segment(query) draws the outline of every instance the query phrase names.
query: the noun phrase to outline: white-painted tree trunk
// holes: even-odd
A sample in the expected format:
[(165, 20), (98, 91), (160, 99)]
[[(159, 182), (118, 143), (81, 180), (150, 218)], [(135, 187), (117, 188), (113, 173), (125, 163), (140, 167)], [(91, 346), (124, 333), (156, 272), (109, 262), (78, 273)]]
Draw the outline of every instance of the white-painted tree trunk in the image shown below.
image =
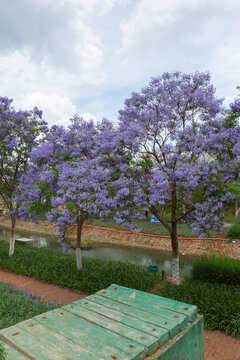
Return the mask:
[(235, 202), (235, 217), (237, 217), (240, 213), (240, 209), (239, 205), (238, 207), (239, 203), (237, 199)]
[(172, 283), (176, 285), (179, 285), (180, 284), (179, 269), (179, 257), (173, 257), (172, 260)]
[(10, 244), (9, 249), (9, 256), (12, 256), (14, 253), (15, 237), (15, 230), (16, 220), (13, 215), (12, 217), (11, 215), (11, 221), (12, 225), (11, 232)]
[(11, 236), (10, 240), (9, 255), (10, 256), (12, 256), (14, 254), (14, 250), (15, 238), (12, 238)]
[(82, 259), (81, 248), (76, 247), (76, 258), (77, 266), (77, 270), (81, 270), (82, 268)]

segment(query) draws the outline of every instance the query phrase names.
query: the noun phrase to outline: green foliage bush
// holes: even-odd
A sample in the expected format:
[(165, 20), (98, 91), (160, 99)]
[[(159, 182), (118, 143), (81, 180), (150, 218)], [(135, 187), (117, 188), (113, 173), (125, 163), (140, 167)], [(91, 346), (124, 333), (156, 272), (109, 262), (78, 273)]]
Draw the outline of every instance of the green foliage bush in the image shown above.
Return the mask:
[(42, 299), (35, 295), (33, 295), (26, 291), (22, 291), (15, 287), (10, 284), (8, 284), (0, 281), (0, 329), (2, 329), (13, 325), (19, 322), (48, 311), (60, 306), (55, 304), (46, 304)]
[(228, 335), (232, 335), (240, 338), (240, 286), (236, 286), (224, 284), (215, 284), (198, 281), (191, 279), (187, 279), (178, 286), (168, 283), (159, 291), (159, 295), (190, 304), (196, 305), (199, 311), (204, 317), (204, 322), (205, 328), (212, 330), (217, 329), (224, 331)]
[(193, 263), (192, 274), (193, 279), (205, 281), (213, 283), (223, 283), (231, 285), (240, 285), (240, 260), (237, 260), (226, 257), (221, 257), (213, 255), (208, 257), (203, 257)]
[(6, 352), (3, 345), (0, 343), (0, 360), (5, 360), (6, 358)]
[(240, 239), (240, 219), (238, 220), (229, 228), (227, 233), (229, 237), (237, 239)]
[(83, 268), (80, 272), (76, 270), (76, 262), (75, 255), (63, 255), (62, 253), (42, 248), (37, 248), (15, 244), (15, 252), (11, 259), (8, 255), (8, 244), (0, 240), (0, 268), (34, 277), (38, 279), (64, 287), (68, 287), (74, 289), (90, 294), (109, 286), (111, 283), (115, 283), (140, 290), (146, 291), (153, 287), (156, 283), (160, 281), (160, 273), (150, 273), (148, 268), (141, 266), (128, 263), (115, 262), (111, 261), (105, 261), (98, 259), (83, 258)]

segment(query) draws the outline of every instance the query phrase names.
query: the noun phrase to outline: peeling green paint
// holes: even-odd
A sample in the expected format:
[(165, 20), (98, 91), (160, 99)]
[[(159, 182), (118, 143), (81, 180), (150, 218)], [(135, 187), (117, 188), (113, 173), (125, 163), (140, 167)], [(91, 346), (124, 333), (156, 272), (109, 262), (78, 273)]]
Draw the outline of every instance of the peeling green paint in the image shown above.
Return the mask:
[(197, 307), (182, 303), (113, 284), (107, 289), (101, 290), (95, 294), (58, 309), (53, 310), (0, 331), (0, 339), (4, 344), (8, 354), (7, 360), (23, 360), (27, 359), (40, 360), (44, 359), (61, 360), (141, 360), (145, 359), (152, 360), (180, 360), (203, 360), (203, 317), (197, 314)]

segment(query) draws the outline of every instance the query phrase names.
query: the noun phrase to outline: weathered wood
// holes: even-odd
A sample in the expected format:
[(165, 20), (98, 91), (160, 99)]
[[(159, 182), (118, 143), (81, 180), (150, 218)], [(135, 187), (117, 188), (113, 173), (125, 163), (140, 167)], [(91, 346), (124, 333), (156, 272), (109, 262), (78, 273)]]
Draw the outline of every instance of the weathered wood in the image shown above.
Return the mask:
[[(18, 327), (35, 337), (36, 340), (49, 345), (53, 347), (58, 351), (70, 358), (76, 359), (80, 357), (87, 360), (90, 359), (96, 359), (98, 358), (94, 353), (87, 349), (81, 346), (75, 341), (69, 339), (65, 336), (56, 332), (36, 321), (32, 319), (19, 323), (18, 322)], [(104, 354), (107, 355), (107, 350)], [(102, 353), (102, 358), (105, 359)]]
[[(144, 350), (145, 349), (135, 346), (137, 344), (124, 342), (120, 337), (115, 337), (112, 339), (110, 335), (95, 325), (61, 308), (62, 309), (57, 309), (47, 313), (34, 317), (34, 319), (40, 323), (43, 324), (53, 331), (57, 332), (77, 343), (84, 348), (89, 350), (94, 353), (96, 359), (103, 357), (107, 359), (114, 359), (114, 354), (120, 360), (137, 359), (135, 360), (142, 359), (146, 356)], [(119, 342), (122, 349), (119, 349), (118, 344)], [(128, 353), (124, 351), (128, 349)]]
[[(25, 352), (35, 359), (42, 360), (50, 359), (53, 360), (63, 360), (67, 359), (67, 356), (56, 350), (56, 348), (45, 343), (40, 342), (34, 337), (30, 334), (26, 332), (16, 325), (15, 326), (7, 328), (1, 331), (1, 333), (4, 337), (18, 346)], [(95, 357), (91, 359), (97, 360)]]
[(132, 298), (146, 302), (152, 305), (158, 306), (162, 308), (169, 309), (173, 311), (178, 312), (187, 316), (188, 316), (189, 321), (194, 321), (196, 317), (198, 310), (196, 306), (184, 303), (163, 297), (157, 295), (151, 294), (121, 286), (113, 284), (106, 289), (116, 292), (116, 293), (125, 294), (131, 298)]
[(147, 322), (138, 319), (122, 313), (114, 309), (110, 309), (104, 306), (90, 301), (88, 297), (84, 299), (81, 299), (75, 302), (75, 304), (92, 311), (105, 316), (108, 318), (124, 324), (144, 332), (157, 338), (159, 341), (160, 346), (166, 342), (169, 338), (169, 332), (166, 330), (157, 326), (153, 326)]
[[(189, 360), (204, 360), (204, 334), (203, 319), (202, 315), (197, 315), (195, 320), (193, 323), (189, 323), (187, 327), (183, 331), (178, 334), (172, 339), (165, 344), (152, 355), (147, 360)], [(220, 358), (216, 360), (221, 360)]]
[(105, 289), (107, 290), (102, 290), (96, 293), (98, 294), (98, 295), (115, 300), (123, 304), (126, 304), (144, 311), (154, 314), (163, 318), (167, 319), (166, 321), (167, 323), (169, 319), (176, 322), (179, 326), (179, 330), (182, 330), (188, 324), (188, 320), (187, 316), (161, 307), (158, 305), (153, 305), (150, 303), (137, 299), (135, 294), (133, 290), (132, 296), (131, 298), (128, 294), (122, 293), (118, 293), (114, 291), (109, 290)]
[[(109, 299), (104, 297), (94, 294), (84, 298), (89, 300), (98, 304), (103, 305), (109, 308), (117, 310), (123, 313), (123, 314), (127, 314), (133, 317), (133, 319), (138, 318), (136, 319), (142, 320), (149, 323), (153, 326), (158, 326), (163, 328), (169, 331), (169, 334), (170, 338), (174, 337), (178, 332), (178, 324), (174, 321), (170, 320), (170, 318), (167, 322), (166, 319), (159, 316), (157, 316), (148, 312), (134, 308), (131, 306), (124, 304), (122, 304), (114, 300)], [(78, 304), (78, 301), (74, 302)]]
[(147, 350), (148, 355), (153, 353), (159, 346), (160, 340), (135, 328), (129, 326), (110, 319), (86, 309), (74, 304), (68, 305), (63, 307), (63, 308), (77, 315), (102, 327), (109, 329), (114, 332), (121, 335), (144, 346)]
[(112, 284), (108, 289), (100, 291), (95, 294), (58, 309), (53, 310), (17, 324), (0, 332), (0, 341), (2, 340), (8, 353), (7, 360), (40, 360), (44, 359), (65, 360), (77, 359), (88, 360), (142, 360), (147, 358), (157, 360), (171, 360), (182, 353), (186, 359), (199, 360), (199, 356), (203, 358), (203, 318), (197, 314), (197, 307), (124, 287)]
[(4, 347), (7, 353), (7, 360), (26, 360), (30, 358), (28, 358), (10, 346), (4, 342), (0, 340), (0, 342)]
[(26, 243), (33, 242), (33, 239), (25, 238), (19, 238), (14, 240), (17, 242), (24, 243)]

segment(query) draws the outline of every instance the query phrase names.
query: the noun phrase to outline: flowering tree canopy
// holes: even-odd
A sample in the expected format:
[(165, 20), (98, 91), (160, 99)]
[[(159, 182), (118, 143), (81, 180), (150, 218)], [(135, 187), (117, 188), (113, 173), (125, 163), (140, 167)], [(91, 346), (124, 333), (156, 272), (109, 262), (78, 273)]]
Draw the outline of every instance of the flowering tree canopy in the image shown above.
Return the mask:
[(37, 218), (37, 209), (45, 208), (48, 212), (47, 217), (49, 221), (56, 222), (57, 228), (57, 234), (63, 242), (66, 234), (66, 226), (73, 223), (77, 223), (76, 255), (77, 261), (77, 269), (82, 269), (81, 252), (81, 236), (82, 226), (85, 220), (93, 215), (107, 215), (112, 205), (112, 201), (109, 195), (111, 179), (113, 172), (111, 167), (108, 167), (102, 154), (108, 147), (109, 141), (107, 140), (114, 132), (113, 126), (106, 119), (96, 126), (92, 122), (87, 122), (76, 116), (72, 120), (70, 125), (67, 130), (62, 127), (55, 126), (51, 129), (48, 141), (43, 144), (37, 149), (31, 153), (31, 159), (32, 163), (27, 178), (21, 186), (21, 198), (25, 200), (19, 211), (19, 215), (24, 217)]
[(8, 210), (10, 214), (12, 223), (12, 235), (10, 241), (10, 245), (9, 256), (13, 255), (14, 251), (15, 221), (16, 214), (20, 204), (14, 200), (19, 182), (21, 177), (23, 177), (27, 169), (28, 165), (29, 154), (39, 143), (40, 139), (40, 135), (46, 133), (47, 129), (46, 123), (42, 120), (42, 112), (35, 107), (32, 111), (16, 111), (11, 105), (12, 101), (6, 97), (0, 97), (0, 196)]
[[(227, 114), (226, 122), (225, 122), (224, 126), (229, 128), (230, 127), (235, 127), (239, 126), (240, 112), (240, 97), (238, 96), (233, 103), (230, 104), (230, 108), (228, 113)], [(231, 189), (233, 193), (235, 196), (235, 216), (238, 216), (240, 212), (240, 173), (238, 172), (239, 177), (237, 182), (232, 184)], [(235, 155), (235, 161), (239, 161), (240, 146), (239, 141), (237, 141), (234, 147), (233, 152)], [(240, 90), (240, 86), (237, 86), (237, 89)], [(236, 176), (237, 178), (237, 173)]]
[[(129, 206), (140, 207), (142, 213), (149, 209), (169, 231), (171, 238), (173, 260), (172, 264), (173, 282), (179, 284), (179, 258), (177, 234), (177, 225), (179, 221), (186, 221), (195, 233), (200, 237), (204, 237), (206, 232), (210, 229), (220, 230), (223, 214), (224, 201), (231, 199), (232, 195), (228, 188), (228, 182), (234, 180), (239, 165), (236, 159), (239, 154), (239, 141), (240, 137), (239, 126), (224, 126), (226, 119), (226, 111), (223, 107), (222, 100), (215, 97), (215, 91), (210, 82), (210, 75), (206, 73), (198, 73), (188, 75), (176, 72), (171, 74), (165, 73), (160, 77), (152, 79), (147, 87), (143, 88), (140, 93), (132, 93), (131, 98), (125, 100), (125, 108), (119, 112), (119, 142), (132, 156), (131, 163), (126, 165), (118, 184), (122, 192), (119, 201), (123, 200), (131, 195)], [(169, 223), (164, 217), (164, 210), (168, 207), (171, 211), (171, 220)], [(124, 214), (120, 212), (118, 216), (124, 220)]]

